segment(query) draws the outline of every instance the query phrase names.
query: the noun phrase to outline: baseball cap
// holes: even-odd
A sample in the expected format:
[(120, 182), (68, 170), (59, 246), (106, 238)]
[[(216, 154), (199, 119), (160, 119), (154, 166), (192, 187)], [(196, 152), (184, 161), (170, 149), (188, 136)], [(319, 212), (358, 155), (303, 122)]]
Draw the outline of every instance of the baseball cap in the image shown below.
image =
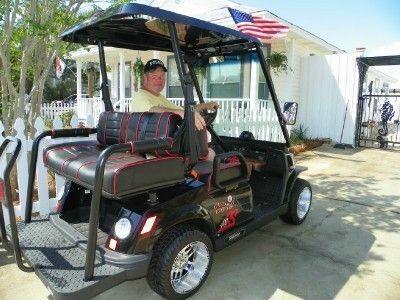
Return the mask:
[(161, 60), (157, 59), (152, 59), (148, 61), (147, 62), (144, 67), (144, 73), (146, 73), (154, 70), (160, 67), (166, 72), (167, 72), (167, 70), (164, 65), (164, 64)]

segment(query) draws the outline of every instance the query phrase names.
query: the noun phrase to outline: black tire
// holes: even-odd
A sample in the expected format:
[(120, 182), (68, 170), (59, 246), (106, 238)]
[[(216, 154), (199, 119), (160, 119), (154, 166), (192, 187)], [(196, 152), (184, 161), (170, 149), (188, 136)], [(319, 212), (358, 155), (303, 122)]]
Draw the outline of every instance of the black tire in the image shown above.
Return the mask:
[[(213, 248), (212, 243), (208, 235), (194, 228), (182, 227), (172, 229), (163, 236), (161, 238), (157, 243), (154, 249), (147, 276), (147, 281), (150, 287), (158, 294), (168, 299), (185, 299), (191, 296), (197, 292), (205, 281), (209, 274), (213, 261)], [(171, 283), (171, 270), (175, 259), (180, 251), (192, 242), (202, 242), (207, 248), (209, 256), (209, 262), (205, 273), (199, 284), (194, 289), (183, 294), (176, 292)]]
[[(297, 225), (301, 224), (306, 218), (309, 213), (311, 207), (312, 201), (312, 190), (311, 186), (306, 180), (302, 179), (297, 179), (294, 185), (290, 195), (288, 210), (288, 211), (283, 215), (279, 217), (285, 222), (290, 224)], [(310, 202), (308, 210), (304, 216), (300, 217), (299, 218), (297, 206), (298, 204), (300, 194), (307, 188), (308, 188), (311, 194), (310, 197)]]

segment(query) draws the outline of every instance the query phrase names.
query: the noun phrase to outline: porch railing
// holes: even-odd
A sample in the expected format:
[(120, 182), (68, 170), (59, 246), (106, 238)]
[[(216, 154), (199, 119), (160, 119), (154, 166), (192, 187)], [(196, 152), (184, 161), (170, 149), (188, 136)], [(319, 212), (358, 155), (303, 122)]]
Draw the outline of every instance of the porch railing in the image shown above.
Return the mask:
[[(250, 131), (254, 134), (256, 139), (267, 140), (279, 142), (284, 141), (274, 109), (272, 101), (268, 100), (250, 99), (246, 98), (242, 99), (208, 98), (204, 101), (215, 101), (221, 106), (214, 126), (218, 133), (230, 136), (239, 136), (242, 131)], [(75, 108), (79, 120), (84, 122), (89, 115), (97, 122), (100, 114), (104, 109), (103, 101), (98, 97), (93, 98), (86, 98), (78, 99), (78, 103)], [(131, 98), (124, 98), (120, 100), (112, 99), (113, 104), (116, 111), (130, 112)], [(184, 100), (181, 98), (169, 98), (170, 101), (179, 106), (183, 106)], [(64, 107), (59, 109), (65, 110)]]

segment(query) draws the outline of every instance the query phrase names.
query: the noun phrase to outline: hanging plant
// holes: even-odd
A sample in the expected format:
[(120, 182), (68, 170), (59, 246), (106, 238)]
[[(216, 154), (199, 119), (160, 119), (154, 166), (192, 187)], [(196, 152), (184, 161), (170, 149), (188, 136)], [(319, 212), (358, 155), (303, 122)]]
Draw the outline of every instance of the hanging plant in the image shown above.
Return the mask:
[(87, 75), (88, 82), (87, 93), (89, 97), (89, 98), (93, 98), (96, 88), (96, 78), (100, 71), (99, 68), (98, 64), (93, 62), (85, 62), (83, 66), (85, 74)]
[(134, 80), (134, 90), (137, 91), (138, 91), (138, 89), (141, 84), (144, 72), (144, 65), (140, 57), (137, 57), (135, 62), (133, 65), (132, 69)]
[(196, 75), (204, 78), (205, 76), (206, 78), (207, 70), (207, 64), (200, 60), (196, 60), (193, 64), (192, 63), (193, 69)]
[(279, 75), (283, 72), (287, 74), (289, 72), (287, 71), (292, 71), (291, 67), (288, 64), (288, 59), (285, 53), (283, 52), (272, 52), (272, 53), (268, 55), (267, 60), (268, 64), (272, 69), (275, 75)]

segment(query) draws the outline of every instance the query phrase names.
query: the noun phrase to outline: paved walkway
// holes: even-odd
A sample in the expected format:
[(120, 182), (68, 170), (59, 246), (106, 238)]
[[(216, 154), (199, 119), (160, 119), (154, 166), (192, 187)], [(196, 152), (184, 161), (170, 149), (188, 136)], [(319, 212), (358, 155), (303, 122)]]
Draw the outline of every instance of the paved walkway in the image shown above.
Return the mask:
[[(193, 299), (300, 299), (400, 299), (400, 153), (365, 149), (360, 151), (348, 150), (338, 150), (324, 146), (315, 151), (307, 153), (298, 158), (298, 164), (309, 166), (309, 170), (304, 177), (310, 181), (314, 190), (314, 200), (311, 212), (306, 222), (300, 226), (290, 226), (278, 220), (256, 232), (228, 248), (216, 254), (213, 269), (206, 283)], [(0, 299), (46, 299), (49, 293), (35, 275), (20, 272), (14, 264), (10, 254), (0, 249)], [(147, 282), (143, 279), (132, 282), (126, 282), (96, 297), (96, 299), (161, 299), (147, 287)]]

